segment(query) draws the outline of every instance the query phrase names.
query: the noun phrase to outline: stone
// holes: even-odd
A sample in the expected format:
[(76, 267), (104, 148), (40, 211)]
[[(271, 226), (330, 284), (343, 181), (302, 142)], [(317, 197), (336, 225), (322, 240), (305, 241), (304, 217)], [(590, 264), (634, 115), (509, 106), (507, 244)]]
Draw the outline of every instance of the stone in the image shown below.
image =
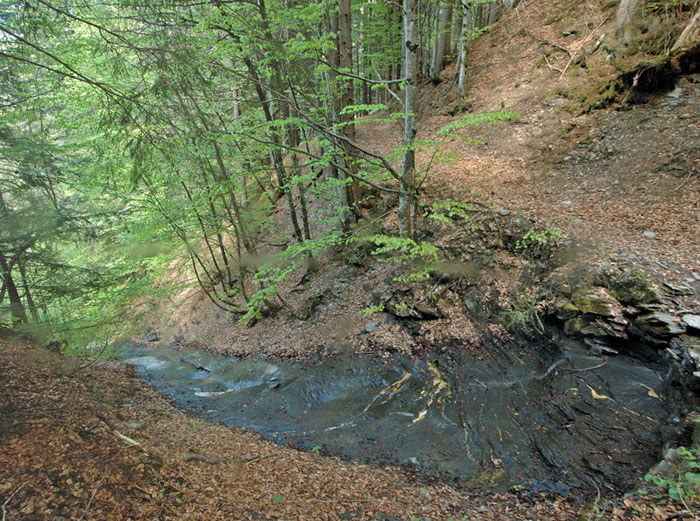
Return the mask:
[(568, 320), (564, 324), (564, 333), (571, 336), (575, 335), (601, 337), (609, 337), (627, 339), (627, 333), (616, 331), (602, 320), (589, 316), (581, 316)]
[(693, 329), (700, 330), (700, 315), (686, 314), (682, 316), (682, 321), (689, 327)]
[(510, 211), (509, 211), (505, 209), (500, 209), (499, 212), (500, 215), (505, 217), (506, 216), (510, 215)]
[(157, 342), (159, 339), (159, 337), (156, 333), (152, 333), (146, 336), (146, 341), (151, 342)]
[(364, 327), (365, 331), (365, 332), (370, 333), (375, 329), (376, 325), (376, 323), (374, 322), (367, 322)]
[(667, 97), (672, 98), (679, 98), (683, 93), (683, 89), (680, 87), (678, 87), (673, 90), (667, 94)]
[(646, 231), (642, 234), (646, 237), (650, 239), (652, 239), (656, 238), (656, 233), (652, 231)]
[(690, 295), (694, 292), (693, 288), (685, 284), (681, 286), (674, 285), (670, 283), (666, 282), (663, 285), (665, 291), (670, 294), (679, 296)]
[(584, 314), (596, 315), (612, 319), (616, 322), (623, 324), (629, 323), (623, 316), (623, 307), (618, 300), (613, 297), (606, 288), (598, 287), (585, 289), (576, 291), (572, 296), (572, 303)]
[(686, 325), (678, 318), (668, 313), (658, 311), (637, 318), (635, 324), (639, 329), (653, 337), (662, 338), (667, 338), (681, 334), (686, 331)]
[(568, 320), (574, 318), (581, 313), (577, 306), (567, 299), (557, 299), (554, 305), (554, 310), (557, 318), (561, 320)]

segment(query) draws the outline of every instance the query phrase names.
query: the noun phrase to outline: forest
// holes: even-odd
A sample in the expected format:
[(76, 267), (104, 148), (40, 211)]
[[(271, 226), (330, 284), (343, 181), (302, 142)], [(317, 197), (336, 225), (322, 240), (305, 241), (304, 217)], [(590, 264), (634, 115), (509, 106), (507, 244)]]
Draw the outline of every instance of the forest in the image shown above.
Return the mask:
[(694, 0), (35, 0), (1, 0), (0, 5), (0, 459), (1, 519), (356, 519), (381, 520), (534, 519), (700, 519), (700, 2)]

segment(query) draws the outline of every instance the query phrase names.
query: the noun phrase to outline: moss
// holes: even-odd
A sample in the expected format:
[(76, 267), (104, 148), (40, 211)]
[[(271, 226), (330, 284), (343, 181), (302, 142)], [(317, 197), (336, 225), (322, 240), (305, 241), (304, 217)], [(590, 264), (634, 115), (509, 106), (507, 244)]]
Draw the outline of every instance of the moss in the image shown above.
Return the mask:
[(627, 304), (634, 305), (654, 303), (658, 300), (658, 296), (642, 273), (636, 270), (626, 272), (610, 284), (610, 289), (611, 295), (621, 302)]
[(568, 89), (565, 96), (576, 101), (575, 112), (580, 115), (588, 113), (592, 110), (596, 109), (605, 108), (615, 101), (620, 91), (620, 85), (617, 79), (591, 84), (584, 84)]
[(611, 316), (610, 304), (609, 301), (604, 298), (593, 289), (591, 288), (585, 288), (577, 291), (572, 295), (573, 306), (579, 310), (584, 314), (591, 314), (603, 316)]

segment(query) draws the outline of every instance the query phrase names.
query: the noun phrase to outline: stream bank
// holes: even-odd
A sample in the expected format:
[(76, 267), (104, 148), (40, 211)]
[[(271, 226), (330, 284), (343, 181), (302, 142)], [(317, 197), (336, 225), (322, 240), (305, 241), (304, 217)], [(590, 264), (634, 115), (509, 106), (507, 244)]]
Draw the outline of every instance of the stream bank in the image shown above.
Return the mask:
[(657, 460), (664, 440), (671, 437), (680, 424), (681, 392), (674, 387), (668, 366), (647, 364), (623, 355), (612, 357), (591, 354), (582, 343), (530, 345), (492, 340), (491, 349), (478, 355), (460, 352), (433, 353), (419, 359), (399, 354), (389, 359), (351, 353), (329, 357), (315, 365), (251, 358), (235, 360), (192, 348), (172, 349), (161, 345), (125, 344), (118, 357), (137, 367), (148, 383), (205, 418), (232, 426), (251, 429), (278, 443), (367, 463), (402, 465), (418, 473), (466, 486), (504, 491), (514, 486), (566, 495), (581, 495), (595, 486), (609, 493), (628, 491)]

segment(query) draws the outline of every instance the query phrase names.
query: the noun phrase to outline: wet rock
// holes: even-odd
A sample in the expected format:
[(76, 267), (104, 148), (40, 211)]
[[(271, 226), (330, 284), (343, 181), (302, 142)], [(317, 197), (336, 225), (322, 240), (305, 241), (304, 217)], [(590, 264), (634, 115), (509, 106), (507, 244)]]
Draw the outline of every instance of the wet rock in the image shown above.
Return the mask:
[(668, 313), (659, 311), (638, 317), (635, 321), (635, 326), (643, 332), (653, 337), (660, 338), (668, 338), (682, 334), (686, 331), (686, 325), (678, 318)]
[(574, 318), (581, 313), (577, 306), (567, 299), (561, 298), (555, 302), (554, 309), (555, 314), (558, 319), (563, 320), (568, 320)]
[(693, 329), (700, 330), (700, 315), (687, 314), (682, 316), (682, 321), (689, 327)]
[(608, 318), (625, 325), (629, 322), (624, 317), (624, 309), (620, 302), (611, 295), (606, 288), (599, 287), (576, 291), (572, 296), (572, 302), (577, 309), (582, 313), (588, 315), (596, 315)]
[(591, 354), (598, 355), (608, 354), (611, 355), (615, 355), (619, 354), (619, 351), (613, 348), (608, 345), (604, 338), (585, 338), (584, 341), (585, 344), (590, 347)]
[(645, 304), (655, 304), (660, 303), (662, 299), (657, 291), (640, 272), (633, 270), (624, 273), (616, 279), (610, 282), (610, 294), (623, 303), (635, 306)]
[(565, 334), (572, 336), (614, 337), (613, 338), (627, 339), (628, 337), (624, 328), (621, 331), (614, 328), (604, 320), (590, 316), (580, 316), (566, 321), (564, 325), (564, 330)]

